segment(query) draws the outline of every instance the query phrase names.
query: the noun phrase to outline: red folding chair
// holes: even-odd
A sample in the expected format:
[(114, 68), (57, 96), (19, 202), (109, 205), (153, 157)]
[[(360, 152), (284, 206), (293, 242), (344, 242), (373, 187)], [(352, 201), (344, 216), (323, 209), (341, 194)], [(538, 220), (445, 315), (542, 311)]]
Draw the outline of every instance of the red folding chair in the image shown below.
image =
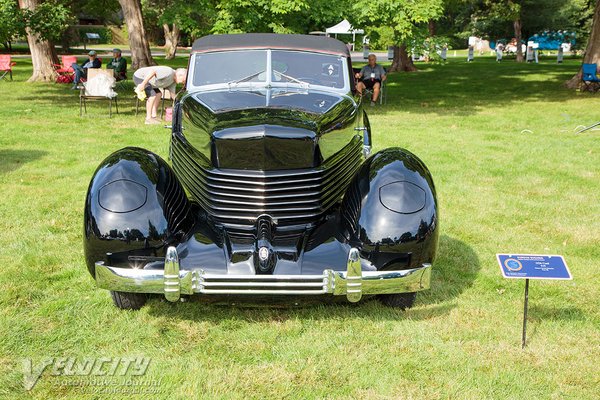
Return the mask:
[(54, 64), (55, 71), (57, 72), (58, 76), (55, 83), (72, 83), (74, 80), (74, 71), (71, 66), (73, 63), (77, 63), (77, 56), (62, 56), (62, 64)]
[(12, 67), (16, 65), (16, 63), (15, 62), (11, 62), (11, 55), (0, 55), (0, 80), (4, 79), (8, 73), (10, 77), (11, 82), (13, 80), (12, 75)]

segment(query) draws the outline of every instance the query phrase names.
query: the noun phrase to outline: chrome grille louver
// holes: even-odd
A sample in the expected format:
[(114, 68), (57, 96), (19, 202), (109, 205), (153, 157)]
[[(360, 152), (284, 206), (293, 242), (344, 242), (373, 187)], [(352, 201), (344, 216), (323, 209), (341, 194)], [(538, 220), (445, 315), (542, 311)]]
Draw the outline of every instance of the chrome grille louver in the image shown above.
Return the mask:
[(169, 176), (165, 181), (167, 182), (167, 186), (164, 192), (165, 194), (163, 199), (165, 216), (168, 222), (172, 234), (176, 234), (180, 232), (186, 233), (191, 229), (193, 218), (191, 212), (190, 203), (186, 197), (183, 189), (176, 179), (172, 171), (168, 170), (167, 172)]
[(317, 168), (273, 171), (218, 169), (210, 167), (208, 161), (181, 138), (174, 134), (171, 144), (170, 154), (174, 170), (193, 200), (203, 207), (214, 220), (223, 224), (242, 225), (253, 225), (260, 215), (269, 215), (279, 225), (307, 224), (316, 221), (326, 211), (340, 200), (362, 161), (362, 139), (357, 135), (341, 150)]

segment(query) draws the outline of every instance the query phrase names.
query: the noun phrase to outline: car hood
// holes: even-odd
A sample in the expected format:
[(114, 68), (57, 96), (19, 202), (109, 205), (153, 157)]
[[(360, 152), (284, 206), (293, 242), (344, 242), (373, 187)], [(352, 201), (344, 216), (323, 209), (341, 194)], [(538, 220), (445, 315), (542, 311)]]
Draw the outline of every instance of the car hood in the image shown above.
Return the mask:
[(287, 169), (315, 167), (353, 140), (358, 107), (350, 96), (336, 93), (314, 90), (280, 88), (275, 89), (228, 89), (199, 92), (187, 94), (181, 99), (182, 119), (182, 134), (189, 143), (206, 156), (213, 166), (221, 168), (261, 169)]

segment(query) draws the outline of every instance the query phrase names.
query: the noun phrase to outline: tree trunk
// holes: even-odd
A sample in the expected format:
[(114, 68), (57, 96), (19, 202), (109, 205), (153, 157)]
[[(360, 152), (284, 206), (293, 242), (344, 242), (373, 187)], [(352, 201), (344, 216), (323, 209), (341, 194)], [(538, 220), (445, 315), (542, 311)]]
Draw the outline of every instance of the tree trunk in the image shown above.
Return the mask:
[(523, 62), (524, 60), (521, 42), (522, 38), (522, 23), (520, 17), (513, 22), (515, 37), (517, 42), (517, 46), (516, 61), (519, 62)]
[(399, 72), (397, 71), (412, 72), (417, 71), (417, 68), (415, 67), (411, 57), (408, 55), (407, 48), (406, 44), (401, 44), (400, 46), (396, 45), (394, 47), (394, 57), (389, 72)]
[(151, 55), (149, 44), (147, 39), (142, 16), (140, 0), (119, 0), (119, 3), (123, 11), (125, 21), (127, 26), (129, 37), (129, 41), (132, 57), (132, 69), (137, 69), (143, 67), (151, 66), (156, 64)]
[[(583, 60), (583, 63), (591, 63), (600, 64), (600, 0), (597, 0), (594, 11), (591, 31), (586, 48)], [(577, 89), (581, 83), (582, 72), (580, 68), (578, 73), (565, 83), (568, 89)]]
[[(32, 58), (33, 71), (32, 75), (28, 80), (28, 82), (36, 82), (38, 81), (51, 82), (55, 80), (57, 75), (53, 66), (53, 64), (58, 64), (58, 58), (54, 46), (51, 42), (40, 40), (39, 35), (27, 28), (26, 30), (28, 43)], [(40, 0), (19, 0), (19, 7), (23, 10), (34, 10), (40, 4)]]
[(433, 19), (429, 19), (428, 24), (428, 28), (429, 36), (435, 36), (436, 34), (436, 25), (434, 20)]
[(164, 23), (163, 27), (165, 39), (165, 59), (169, 60), (175, 58), (178, 43), (180, 34), (180, 30), (179, 26), (174, 22), (171, 30), (169, 24)]

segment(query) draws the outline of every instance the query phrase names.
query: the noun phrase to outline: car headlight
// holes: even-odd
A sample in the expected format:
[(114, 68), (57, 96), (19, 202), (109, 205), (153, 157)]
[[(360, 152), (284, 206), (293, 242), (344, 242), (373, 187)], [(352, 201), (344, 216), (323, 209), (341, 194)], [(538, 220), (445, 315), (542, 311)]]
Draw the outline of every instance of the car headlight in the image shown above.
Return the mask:
[(413, 183), (406, 181), (396, 181), (380, 187), (379, 192), (380, 201), (382, 205), (391, 211), (403, 214), (410, 214), (415, 213), (423, 209), (426, 203), (426, 193), (424, 189)]
[(134, 211), (142, 207), (147, 202), (147, 188), (139, 183), (125, 179), (119, 179), (111, 182), (105, 185), (99, 190), (98, 199), (99, 205), (105, 210), (116, 213), (126, 213)]

